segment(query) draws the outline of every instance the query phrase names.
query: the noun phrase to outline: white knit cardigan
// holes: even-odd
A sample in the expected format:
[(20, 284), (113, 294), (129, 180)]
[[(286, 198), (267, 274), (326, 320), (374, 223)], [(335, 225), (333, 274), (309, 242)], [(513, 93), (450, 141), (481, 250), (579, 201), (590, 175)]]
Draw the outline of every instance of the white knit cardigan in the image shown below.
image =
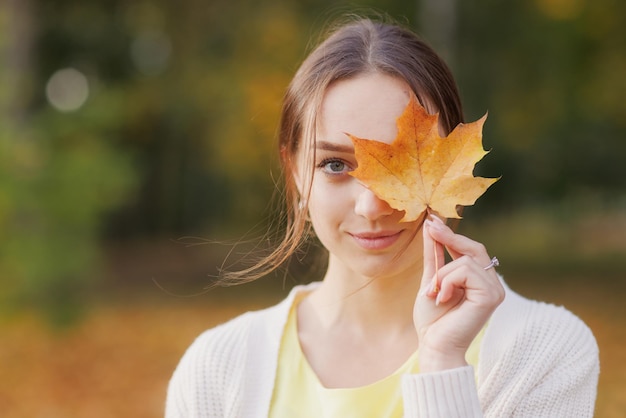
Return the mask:
[[(477, 370), (470, 366), (435, 373), (403, 375), (402, 388), (405, 417), (440, 417), (444, 418), (501, 417), (593, 417), (599, 370), (598, 346), (590, 330), (582, 321), (564, 308), (526, 299), (506, 287), (506, 297), (490, 319), (481, 345)], [(174, 373), (169, 385), (166, 404), (166, 418), (268, 417), (281, 338), (294, 295), (308, 287), (300, 286), (294, 289), (286, 299), (277, 305), (260, 311), (246, 313), (199, 336), (184, 355)]]

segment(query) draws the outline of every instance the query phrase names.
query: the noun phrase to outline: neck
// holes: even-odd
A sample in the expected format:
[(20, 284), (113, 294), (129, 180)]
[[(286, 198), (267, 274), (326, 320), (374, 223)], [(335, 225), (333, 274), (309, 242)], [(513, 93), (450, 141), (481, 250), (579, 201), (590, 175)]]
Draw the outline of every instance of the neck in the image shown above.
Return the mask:
[(328, 329), (338, 327), (346, 327), (362, 335), (381, 335), (400, 334), (413, 331), (413, 308), (419, 285), (419, 275), (378, 276), (372, 277), (363, 276), (346, 268), (331, 257), (327, 273), (321, 286), (308, 299), (309, 306), (315, 313), (321, 326)]

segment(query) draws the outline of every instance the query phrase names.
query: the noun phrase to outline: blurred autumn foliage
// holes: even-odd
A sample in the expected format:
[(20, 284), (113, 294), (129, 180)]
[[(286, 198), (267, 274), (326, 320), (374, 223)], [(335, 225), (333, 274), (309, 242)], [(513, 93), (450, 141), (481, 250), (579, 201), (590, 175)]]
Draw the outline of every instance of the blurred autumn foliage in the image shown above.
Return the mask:
[[(52, 325), (77, 324), (66, 341), (99, 357), (83, 337), (91, 332), (88, 311), (95, 296), (110, 304), (109, 293), (126, 295), (131, 287), (139, 295), (156, 289), (152, 278), (171, 291), (177, 279), (193, 276), (192, 294), (203, 286), (229, 250), (218, 246), (197, 247), (192, 258), (175, 259), (180, 247), (163, 244), (183, 236), (236, 240), (250, 230), (265, 232), (278, 173), (274, 141), (282, 92), (305, 54), (332, 18), (373, 8), (415, 29), (448, 59), (460, 85), (468, 122), (490, 112), (484, 131), (485, 147), (494, 151), (478, 166), (477, 175), (502, 178), (476, 205), (465, 212), (467, 230), (497, 251), (510, 275), (546, 266), (552, 275), (565, 276), (573, 272), (598, 272), (593, 286), (611, 286), (623, 280), (626, 258), (626, 100), (626, 3), (619, 0), (514, 0), (503, 2), (488, 0), (369, 0), (357, 2), (322, 0), (210, 0), (5, 0), (0, 7), (0, 316), (15, 344), (47, 344), (45, 339), (19, 339), (19, 332), (44, 333), (27, 318), (36, 310)], [(145, 322), (125, 322), (123, 317), (107, 313), (105, 319), (141, 329)], [(17, 351), (3, 352), (0, 367), (13, 362)], [(106, 335), (117, 332), (115, 326), (94, 327)], [(156, 346), (164, 342), (153, 335), (145, 344)], [(0, 391), (0, 407), (13, 399)], [(171, 314), (153, 314), (156, 321)], [(32, 362), (46, 355), (33, 353)]]
[[(262, 221), (277, 178), (274, 138), (282, 92), (312, 42), (331, 19), (356, 9), (333, 1), (197, 1), (11, 0), (0, 5), (3, 50), (0, 144), (0, 273), (5, 308), (34, 299), (38, 305), (61, 300), (64, 307), (83, 285), (98, 279), (95, 267), (103, 243), (191, 234), (212, 237), (233, 236)], [(418, 1), (413, 3), (388, 0), (364, 2), (360, 7), (374, 7), (415, 28), (448, 58), (461, 86), (469, 121), (489, 110), (484, 143), (495, 150), (478, 170), (503, 179), (471, 216), (479, 218), (540, 205), (571, 209), (626, 208), (626, 167), (621, 160), (626, 153), (625, 53), (624, 5), (619, 1), (546, 0), (503, 2)]]

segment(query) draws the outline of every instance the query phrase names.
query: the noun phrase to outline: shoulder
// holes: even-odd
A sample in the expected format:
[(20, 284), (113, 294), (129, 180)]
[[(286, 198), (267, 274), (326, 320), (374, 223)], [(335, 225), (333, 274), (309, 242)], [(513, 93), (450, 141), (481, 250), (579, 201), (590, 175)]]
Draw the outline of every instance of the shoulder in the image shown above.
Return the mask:
[(536, 334), (538, 338), (542, 337), (544, 338), (562, 341), (563, 339), (574, 340), (595, 344), (595, 339), (589, 327), (577, 316), (565, 307), (526, 298), (507, 288), (507, 293), (502, 311), (504, 322), (513, 321), (513, 325), (517, 325), (527, 333)]
[(506, 287), (506, 296), (489, 321), (480, 350), (477, 376), (482, 403), (487, 416), (592, 416), (597, 388), (599, 369), (599, 355), (597, 343), (589, 327), (579, 318), (564, 307), (525, 298)]
[(566, 356), (574, 361), (588, 361), (597, 362), (598, 354), (598, 346), (591, 330), (581, 319), (564, 307), (529, 299), (518, 294), (507, 287), (505, 300), (492, 316), (485, 337), (491, 344), (487, 344), (483, 347), (487, 354), (501, 355), (505, 352), (518, 354), (533, 361), (541, 361), (547, 364), (557, 364), (562, 357)]
[[(286, 299), (274, 306), (261, 310), (244, 313), (199, 335), (186, 351), (177, 366), (169, 383), (168, 390), (167, 410), (183, 411), (179, 414), (171, 413), (166, 416), (185, 416), (184, 411), (196, 411), (203, 405), (209, 405), (217, 411), (228, 411), (238, 407), (236, 401), (239, 397), (243, 382), (251, 378), (265, 378), (265, 371), (259, 372), (259, 367), (254, 367), (253, 373), (248, 365), (271, 364), (275, 353), (278, 349), (282, 333), (294, 296), (302, 287), (294, 289)], [(216, 415), (208, 416), (221, 416), (221, 412)]]
[[(247, 312), (213, 328), (206, 330), (196, 338), (186, 351), (181, 360), (179, 367), (188, 363), (196, 370), (210, 370), (212, 374), (221, 371), (227, 372), (237, 368), (246, 356), (247, 348), (253, 342), (249, 339), (254, 338), (255, 330), (265, 333), (278, 332), (281, 326), (281, 317), (285, 315), (288, 309), (288, 301), (287, 299), (274, 306), (260, 310)], [(260, 331), (258, 327), (263, 327)]]
[(223, 416), (230, 407), (225, 401), (233, 391), (243, 372), (243, 363), (245, 356), (248, 337), (254, 318), (263, 315), (262, 311), (245, 313), (225, 323), (208, 330), (198, 336), (185, 352), (178, 364), (170, 380), (167, 391), (166, 412), (166, 417), (201, 416)]

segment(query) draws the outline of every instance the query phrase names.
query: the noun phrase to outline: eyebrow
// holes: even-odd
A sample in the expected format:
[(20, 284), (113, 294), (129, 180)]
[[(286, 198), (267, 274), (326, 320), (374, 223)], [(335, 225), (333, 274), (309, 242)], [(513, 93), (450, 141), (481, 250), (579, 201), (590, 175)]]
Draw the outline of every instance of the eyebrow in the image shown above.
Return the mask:
[(338, 152), (347, 153), (354, 153), (354, 148), (351, 146), (338, 144), (325, 141), (316, 141), (316, 149)]

